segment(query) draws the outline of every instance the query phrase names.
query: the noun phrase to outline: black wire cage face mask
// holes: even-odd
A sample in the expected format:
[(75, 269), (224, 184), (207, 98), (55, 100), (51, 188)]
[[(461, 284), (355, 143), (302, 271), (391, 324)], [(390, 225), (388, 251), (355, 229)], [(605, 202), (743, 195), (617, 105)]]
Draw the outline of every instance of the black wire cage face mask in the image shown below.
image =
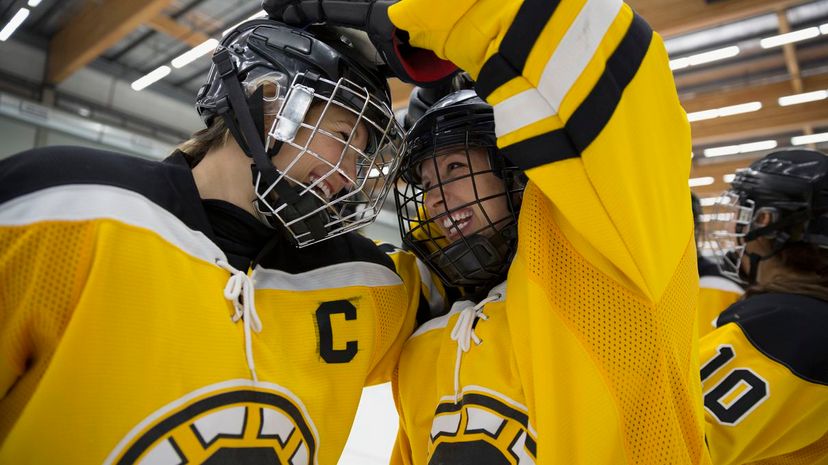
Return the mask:
[(469, 140), (468, 135), (465, 142), (444, 144), (437, 138), (433, 146), (420, 148), (419, 152), (406, 154), (401, 171), (401, 177), (395, 188), (395, 197), (403, 242), (440, 277), (445, 284), (456, 287), (476, 287), (493, 285), (504, 279), (516, 247), (517, 221), (520, 198), (524, 187), (521, 171), (507, 164), (494, 146), (482, 141)]
[[(256, 177), (257, 210), (271, 224), (279, 223), (293, 236), (299, 248), (369, 225), (378, 215), (396, 174), (404, 145), (403, 132), (396, 122), (390, 107), (363, 87), (345, 78), (333, 81), (312, 74), (298, 73), (286, 91), (267, 133), (266, 144), (268, 150), (279, 144), (280, 148), (273, 161), (281, 167), (276, 181), (268, 186), (260, 174)], [(285, 183), (311, 206), (298, 212), (278, 196), (279, 183)], [(323, 237), (308, 230), (305, 223), (312, 218), (322, 219)], [(315, 167), (308, 175), (308, 163)], [(366, 134), (357, 141), (358, 133)]]

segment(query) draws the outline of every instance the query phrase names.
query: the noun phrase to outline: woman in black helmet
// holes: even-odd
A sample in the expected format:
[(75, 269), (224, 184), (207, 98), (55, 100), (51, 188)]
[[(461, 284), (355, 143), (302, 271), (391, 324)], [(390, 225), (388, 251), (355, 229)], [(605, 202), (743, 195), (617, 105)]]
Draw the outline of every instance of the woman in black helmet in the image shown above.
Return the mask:
[[(420, 116), (407, 135), (408, 144), (400, 172), (402, 180), (395, 191), (403, 243), (419, 257), (439, 279), (451, 308), (420, 326), (404, 347), (393, 386), (401, 423), (394, 453), (402, 463), (499, 463), (514, 454), (534, 461), (536, 438), (522, 386), (517, 380), (510, 332), (506, 317), (506, 273), (516, 249), (517, 220), (525, 179), (519, 169), (504, 159), (495, 145), (493, 109), (471, 90), (460, 90), (438, 101)], [(503, 423), (487, 440), (473, 431), (488, 428), (493, 418)], [(451, 417), (468, 426), (461, 431), (441, 419)], [(488, 411), (486, 419), (475, 414)]]
[(723, 273), (741, 281), (747, 288), (744, 298), (731, 306), (718, 317), (716, 330), (702, 338), (700, 347), (709, 450), (714, 464), (739, 464), (747, 462), (821, 464), (828, 460), (828, 350), (824, 329), (828, 326), (828, 157), (820, 152), (809, 150), (787, 150), (772, 153), (737, 172), (729, 190), (721, 197), (713, 213), (714, 220), (709, 227), (708, 241), (717, 246)]
[(242, 24), (223, 39), (213, 58), (215, 64), (196, 104), (207, 126), (164, 163), (125, 157), (90, 149), (58, 147), (33, 150), (0, 162), (0, 463), (257, 463), (334, 464), (343, 450), (364, 384), (387, 381), (401, 346), (413, 326), (417, 295), (404, 286), (391, 260), (368, 240), (350, 232), (374, 219), (396, 170), (403, 136), (393, 120), (385, 77), (360, 57), (348, 36), (320, 28), (301, 30), (263, 19)]

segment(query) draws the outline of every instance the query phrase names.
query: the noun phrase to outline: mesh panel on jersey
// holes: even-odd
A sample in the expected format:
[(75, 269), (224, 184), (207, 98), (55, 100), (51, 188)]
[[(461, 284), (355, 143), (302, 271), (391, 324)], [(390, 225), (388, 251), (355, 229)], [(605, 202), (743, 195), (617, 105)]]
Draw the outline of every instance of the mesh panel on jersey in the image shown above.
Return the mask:
[(621, 420), (628, 456), (635, 464), (699, 463), (703, 448), (699, 414), (693, 402), (701, 399), (700, 388), (691, 377), (694, 313), (696, 295), (695, 276), (695, 250), (690, 241), (678, 268), (660, 303), (654, 304), (633, 293), (604, 274), (583, 258), (572, 246), (552, 221), (551, 205), (535, 186), (531, 184), (525, 191), (520, 221), (520, 252), (538, 283), (546, 283), (546, 298), (583, 343), (591, 358), (603, 373), (615, 399)]
[(752, 462), (748, 465), (810, 465), (828, 463), (828, 434), (825, 434), (815, 442), (797, 451), (784, 455), (768, 459)]
[(376, 310), (375, 351), (372, 355), (371, 364), (372, 369), (388, 351), (394, 343), (398, 336), (409, 306), (404, 286), (399, 285), (395, 286), (377, 287), (370, 289)]
[(0, 329), (0, 350), (4, 356), (24, 365), (24, 374), (0, 402), (0, 439), (6, 436), (34, 391), (48, 365), (72, 314), (81, 289), (81, 276), (86, 274), (93, 251), (94, 223), (43, 223), (26, 227), (0, 228)]

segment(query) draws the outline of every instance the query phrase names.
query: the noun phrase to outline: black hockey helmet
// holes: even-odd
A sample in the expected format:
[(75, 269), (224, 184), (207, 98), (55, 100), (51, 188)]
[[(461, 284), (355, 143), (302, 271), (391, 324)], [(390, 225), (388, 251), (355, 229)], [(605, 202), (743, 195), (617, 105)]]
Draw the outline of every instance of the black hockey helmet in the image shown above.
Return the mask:
[[(793, 149), (774, 152), (754, 162), (747, 168), (737, 171), (729, 189), (718, 200), (714, 209), (710, 238), (722, 259), (722, 273), (749, 283), (754, 282), (758, 262), (775, 254), (792, 244), (808, 244), (828, 249), (828, 156), (817, 150)], [(750, 255), (752, 276), (739, 275), (741, 260), (745, 252), (745, 244), (760, 237), (769, 237), (772, 241), (772, 253), (766, 256)], [(770, 214), (770, 221), (764, 224), (757, 224), (756, 220), (761, 213)]]
[[(444, 97), (425, 112), (407, 133), (406, 148), (400, 170), (400, 177), (404, 182), (395, 184), (395, 197), (403, 243), (428, 265), (447, 286), (475, 288), (493, 285), (504, 278), (516, 249), (519, 202), (525, 183), (523, 174), (517, 167), (506, 160), (497, 150), (492, 107), (475, 94), (474, 90), (462, 90)], [(459, 163), (465, 166), (457, 173), (441, 179), (439, 164), (440, 157), (462, 153), (466, 158)], [(469, 182), (469, 200), (459, 203), (447, 198), (445, 188), (451, 182)], [(481, 175), (492, 174), (503, 182), (503, 188), (494, 193), (485, 193), (479, 190)], [(505, 217), (492, 217), (491, 206), (493, 202), (502, 202), (506, 211)], [(430, 184), (423, 183), (423, 169), (430, 165), (438, 178)], [(462, 216), (469, 214), (476, 211), (481, 222), (464, 224)], [(485, 166), (472, 160), (474, 150), (486, 154)], [(428, 204), (442, 204), (441, 211), (428, 212)]]
[[(216, 117), (221, 117), (240, 147), (254, 161), (253, 178), (257, 196), (256, 206), (266, 224), (285, 230), (286, 236), (301, 247), (370, 224), (378, 214), (398, 164), (403, 144), (403, 133), (395, 121), (390, 106), (390, 94), (386, 80), (371, 60), (370, 51), (362, 50), (362, 38), (341, 29), (320, 26), (297, 29), (271, 20), (263, 19), (245, 22), (226, 35), (213, 55), (213, 64), (205, 84), (198, 93), (196, 107), (203, 121), (209, 126)], [(315, 157), (325, 163), (327, 174), (313, 179), (300, 179), (291, 172), (292, 162), (282, 171), (277, 170), (271, 159), (284, 145), (295, 148), (294, 162), (304, 156)], [(349, 134), (328, 132), (319, 127), (330, 107), (337, 107), (353, 115), (356, 122)], [(343, 147), (338, 162), (326, 160), (310, 148), (315, 137), (330, 137)], [(325, 179), (335, 174), (344, 176), (351, 188), (335, 193), (326, 191)], [(347, 175), (342, 166), (346, 153), (356, 153), (356, 175)], [(351, 145), (359, 125), (364, 126), (368, 134), (367, 147)], [(316, 121), (304, 121), (314, 104), (323, 109)], [(293, 138), (303, 128), (311, 133), (308, 139), (297, 143)]]

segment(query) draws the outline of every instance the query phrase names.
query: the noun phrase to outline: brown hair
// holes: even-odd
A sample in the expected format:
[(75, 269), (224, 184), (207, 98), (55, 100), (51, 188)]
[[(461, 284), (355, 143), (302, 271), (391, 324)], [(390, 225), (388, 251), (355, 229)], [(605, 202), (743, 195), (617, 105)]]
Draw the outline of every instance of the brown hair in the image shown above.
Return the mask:
[(778, 274), (770, 281), (765, 283), (752, 285), (745, 295), (760, 293), (774, 292), (800, 294), (810, 296), (828, 301), (828, 249), (819, 247), (811, 244), (798, 243), (787, 246), (775, 257), (786, 272)]
[(229, 136), (229, 131), (226, 127), (222, 118), (216, 116), (213, 120), (210, 126), (196, 132), (187, 140), (178, 145), (177, 150), (181, 151), (191, 168), (196, 166), (210, 149), (216, 147), (220, 147), (226, 144)]

